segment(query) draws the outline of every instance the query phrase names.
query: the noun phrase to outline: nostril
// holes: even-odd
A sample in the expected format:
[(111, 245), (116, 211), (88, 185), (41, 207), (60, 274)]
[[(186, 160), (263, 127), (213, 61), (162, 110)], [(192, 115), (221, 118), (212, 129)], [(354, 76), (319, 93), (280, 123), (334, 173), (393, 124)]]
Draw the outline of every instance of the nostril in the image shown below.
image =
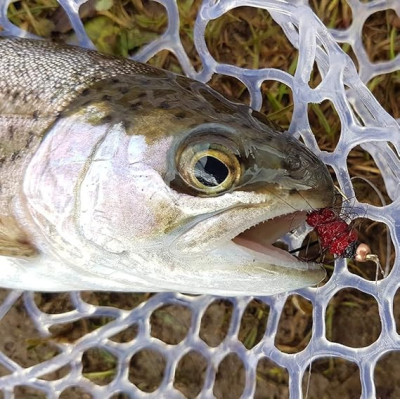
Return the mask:
[(290, 171), (297, 171), (302, 167), (302, 163), (300, 157), (296, 154), (290, 154), (285, 161), (286, 161), (287, 169)]
[(304, 164), (301, 158), (298, 154), (293, 154), (293, 153), (288, 155), (285, 159), (283, 163), (283, 167), (285, 168), (288, 173), (290, 177), (296, 180), (303, 180), (307, 171), (305, 170), (304, 165)]

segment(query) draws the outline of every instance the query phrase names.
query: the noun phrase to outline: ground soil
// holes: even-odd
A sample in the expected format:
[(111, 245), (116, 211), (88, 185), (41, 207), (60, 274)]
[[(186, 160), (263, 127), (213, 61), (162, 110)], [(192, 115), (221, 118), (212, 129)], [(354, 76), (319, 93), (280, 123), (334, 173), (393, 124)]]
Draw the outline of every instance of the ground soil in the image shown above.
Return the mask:
[[(207, 43), (214, 57), (219, 61), (252, 68), (273, 67), (291, 71), (298, 53), (285, 38), (282, 32), (266, 12), (242, 6), (211, 23), (206, 35)], [(81, 16), (88, 31), (98, 38), (96, 44), (102, 51), (122, 55), (132, 54), (166, 28), (166, 21), (161, 18), (159, 5), (143, 0), (109, 2), (114, 7), (100, 12), (94, 8), (95, 1), (91, 0), (81, 10)], [(0, 321), (0, 350), (21, 366), (28, 367), (54, 357), (59, 352), (55, 343), (62, 340), (73, 342), (93, 330), (108, 323), (106, 318), (85, 320), (53, 327), (51, 339), (42, 339), (24, 308), (20, 299)], [(332, 300), (327, 311), (327, 336), (329, 340), (353, 347), (364, 347), (377, 339), (381, 329), (377, 306), (374, 299), (354, 289), (341, 290)], [(359, 398), (361, 392), (358, 366), (341, 359), (319, 359), (313, 363), (303, 382), (304, 395), (313, 398)], [(71, 36), (71, 25), (55, 0), (30, 0), (29, 5), (31, 13), (25, 12), (23, 2), (12, 2), (10, 17), (14, 23), (36, 34), (62, 40)], [(290, 297), (283, 311), (275, 344), (282, 352), (295, 353), (304, 348), (309, 341), (312, 323), (310, 305), (302, 298)], [(182, 307), (167, 305), (151, 315), (151, 335), (175, 346), (185, 337), (190, 325), (190, 311)], [(145, 392), (152, 392), (159, 384), (163, 375), (163, 360), (158, 353), (143, 351), (136, 354), (130, 362), (130, 380)], [(262, 359), (257, 368), (256, 398), (288, 398), (288, 372), (267, 359)], [(196, 397), (204, 380), (206, 362), (200, 354), (192, 351), (180, 360), (173, 385), (187, 397)], [(212, 303), (203, 318), (199, 336), (210, 346), (218, 346), (225, 336), (231, 319), (232, 307), (227, 299)], [(265, 100), (261, 111), (284, 128), (289, 127), (293, 106), (291, 91), (275, 82), (264, 82), (263, 87)], [(389, 27), (399, 23), (393, 13), (383, 12), (369, 20), (369, 25), (363, 30), (363, 40), (371, 59), (381, 60), (387, 57), (388, 49), (377, 42), (388, 43)], [(243, 365), (236, 355), (230, 355), (219, 365), (213, 394), (218, 398), (239, 397), (244, 387)], [(329, 152), (339, 140), (340, 122), (329, 102), (320, 105), (320, 109), (310, 108), (309, 117), (321, 148)], [(375, 371), (375, 381), (378, 397), (395, 398), (400, 396), (400, 385), (397, 372), (400, 365), (400, 353), (390, 353), (381, 358)], [(241, 324), (239, 338), (248, 350), (260, 341), (268, 321), (268, 305), (255, 301), (249, 305)], [(370, 87), (386, 109), (396, 118), (400, 117), (398, 98), (399, 80), (398, 75), (389, 74)], [(83, 298), (90, 303), (112, 306), (130, 310), (149, 298), (151, 294), (85, 293)], [(348, 166), (351, 176), (363, 174), (385, 194), (383, 181), (373, 161), (358, 147), (349, 155)], [(181, 33), (184, 46), (196, 69), (200, 68), (200, 61), (195, 51), (190, 33), (200, 2), (181, 1)], [(340, 29), (348, 27), (353, 18), (345, 1), (338, 1), (339, 5), (334, 13), (325, 1), (311, 0), (310, 4), (318, 15), (331, 26)], [(94, 351), (86, 354), (83, 361), (85, 373), (98, 384), (106, 384), (113, 375), (100, 373), (112, 371), (115, 365), (113, 359)], [(249, 102), (249, 96), (243, 85), (233, 78), (215, 75), (210, 84), (224, 95), (242, 102)], [(59, 313), (73, 309), (68, 294), (37, 294), (35, 300), (41, 310), (50, 313)], [(385, 262), (385, 228), (369, 221), (361, 221), (364, 242), (374, 243), (375, 250)], [(179, 64), (171, 53), (163, 52), (149, 61), (157, 66), (181, 73)], [(357, 197), (375, 204), (380, 199), (374, 199), (368, 186), (359, 181), (356, 188)], [(41, 398), (44, 394), (22, 385), (15, 390), (16, 397)], [(119, 342), (133, 341), (138, 331), (134, 325), (112, 339)], [(363, 269), (352, 263), (351, 270), (371, 280), (375, 279), (375, 269), (372, 264)], [(77, 387), (63, 393), (61, 397), (91, 398)], [(400, 296), (395, 297), (394, 310), (397, 326), (400, 333)], [(67, 367), (43, 378), (51, 380), (57, 379), (68, 373)], [(320, 79), (316, 69), (310, 84), (316, 86)], [(320, 117), (322, 111), (330, 128), (328, 133)], [(5, 367), (0, 367), (0, 377), (9, 374)], [(7, 296), (7, 290), (0, 292), (0, 302)], [(347, 49), (350, 56), (354, 58), (351, 49)], [(129, 43), (127, 48), (120, 43)], [(133, 39), (129, 33), (133, 29)]]
[[(82, 320), (72, 324), (55, 325), (51, 330), (54, 334), (49, 338), (43, 339), (35, 328), (20, 298), (0, 322), (0, 351), (23, 367), (28, 367), (52, 358), (58, 354), (57, 343), (64, 341), (73, 342), (91, 331), (107, 324), (110, 320), (106, 318)], [(353, 289), (346, 289), (339, 292), (332, 300), (328, 308), (327, 336), (329, 340), (353, 347), (364, 347), (375, 341), (380, 333), (380, 322), (375, 299)], [(359, 398), (361, 391), (359, 372), (357, 365), (342, 359), (322, 358), (313, 362), (310, 373), (304, 374), (303, 391), (311, 398)], [(281, 351), (293, 354), (304, 349), (310, 337), (312, 323), (310, 303), (299, 296), (289, 297), (282, 313), (275, 344)], [(164, 305), (153, 313), (150, 319), (151, 335), (171, 345), (176, 345), (186, 337), (191, 322), (191, 313), (188, 308), (178, 305)], [(144, 348), (133, 356), (130, 362), (129, 379), (142, 390), (150, 394), (161, 384), (165, 364), (162, 354)], [(193, 351), (185, 355), (178, 364), (173, 385), (188, 398), (196, 397), (203, 385), (207, 362), (201, 354)], [(203, 316), (199, 335), (210, 347), (218, 346), (223, 341), (231, 320), (232, 306), (228, 300), (221, 299), (211, 303)], [(265, 357), (258, 363), (255, 398), (288, 398), (288, 372)], [(245, 378), (243, 364), (235, 354), (231, 353), (220, 364), (216, 373), (216, 380), (213, 391), (216, 398), (239, 398), (244, 388)], [(247, 307), (240, 328), (239, 338), (249, 350), (259, 342), (267, 324), (269, 308), (262, 302), (253, 300)], [(92, 349), (83, 355), (83, 373), (96, 384), (102, 385), (110, 383), (115, 373), (115, 361), (110, 354), (106, 354), (100, 349)], [(400, 386), (395, 372), (400, 361), (400, 353), (391, 353), (381, 359), (376, 368), (376, 382), (378, 394), (390, 398), (395, 398), (400, 391)], [(107, 304), (124, 309), (131, 309), (149, 298), (147, 294), (92, 293), (85, 292), (83, 296), (87, 302), (97, 305)], [(41, 310), (51, 314), (69, 311), (71, 307), (68, 294), (37, 294), (34, 299)], [(134, 325), (110, 339), (117, 342), (130, 342), (135, 340), (137, 331)], [(16, 388), (16, 397), (38, 398), (44, 394), (27, 386)], [(70, 372), (67, 366), (43, 377), (47, 380), (56, 380)], [(78, 388), (70, 388), (62, 397), (91, 397)], [(400, 295), (395, 298), (394, 314), (400, 331)], [(8, 375), (8, 371), (1, 366), (0, 376)], [(2, 290), (0, 300), (4, 300), (7, 291)]]

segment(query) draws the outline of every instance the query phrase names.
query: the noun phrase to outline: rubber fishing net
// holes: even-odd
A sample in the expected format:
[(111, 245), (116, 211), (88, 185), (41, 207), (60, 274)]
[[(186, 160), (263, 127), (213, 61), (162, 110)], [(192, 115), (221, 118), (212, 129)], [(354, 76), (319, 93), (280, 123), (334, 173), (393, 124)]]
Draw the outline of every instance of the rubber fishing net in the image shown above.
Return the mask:
[[(146, 294), (90, 293), (46, 294), (3, 290), (0, 311), (0, 386), (4, 397), (158, 397), (268, 397), (335, 396), (364, 397), (399, 396), (392, 378), (399, 366), (400, 339), (396, 322), (399, 312), (396, 293), (400, 279), (400, 262), (397, 250), (400, 239), (400, 164), (397, 154), (400, 148), (400, 128), (391, 114), (400, 108), (398, 100), (388, 114), (366, 87), (374, 89), (384, 82), (399, 87), (399, 73), (389, 82), (385, 74), (400, 70), (398, 47), (400, 4), (399, 0), (312, 2), (311, 7), (306, 0), (206, 0), (197, 5), (193, 30), (190, 34), (197, 52), (195, 69), (182, 40), (182, 13), (178, 7), (185, 7), (186, 14), (193, 10), (192, 2), (157, 0), (165, 9), (165, 32), (157, 37), (151, 36), (143, 45), (139, 32), (126, 38), (139, 41), (134, 58), (145, 62), (166, 50), (174, 54), (185, 74), (205, 82), (217, 76), (241, 81), (241, 96), (248, 90), (252, 107), (266, 112), (266, 102), (272, 109), (270, 116), (280, 122), (290, 108), (291, 118), (288, 130), (303, 141), (333, 170), (344, 196), (343, 209), (347, 219), (364, 219), (358, 229), (377, 232), (371, 246), (381, 259), (385, 273), (375, 277), (375, 265), (370, 263), (349, 266), (344, 259), (337, 259), (329, 280), (323, 286), (262, 298), (242, 297), (225, 299), (211, 296), (192, 296), (176, 293)], [(275, 28), (272, 36), (285, 38), (294, 51), (294, 61), (287, 70), (259, 64), (256, 44), (237, 41), (248, 53), (235, 65), (208, 45), (207, 30), (212, 25), (218, 36), (218, 23), (237, 20), (233, 9), (240, 6), (256, 8), (260, 16), (270, 15)], [(83, 0), (59, 0), (76, 35), (71, 40), (85, 47), (93, 47), (82, 21)], [(14, 17), (32, 12), (24, 3), (2, 0), (0, 7), (3, 34), (30, 36), (22, 23), (18, 28), (8, 15), (10, 4), (14, 7)], [(388, 36), (372, 58), (366, 51), (377, 31), (377, 26), (365, 33), (365, 21), (390, 10), (391, 19), (387, 19)], [(337, 112), (340, 136), (333, 148), (324, 147), (324, 136), (314, 137), (315, 124), (323, 125), (328, 135), (332, 128), (321, 111), (329, 106)], [(327, 27), (316, 15), (324, 7), (332, 13), (346, 6), (350, 15), (347, 23)], [(374, 192), (375, 185), (362, 179), (368, 172), (383, 177), (384, 192), (380, 197)], [(291, 97), (294, 106), (275, 105), (267, 90), (277, 90), (281, 99)], [(293, 248), (301, 245), (306, 233), (305, 229), (285, 239)], [(98, 0), (95, 6), (105, 17), (114, 1)], [(388, 55), (386, 61), (378, 58), (380, 50)], [(380, 100), (391, 95), (383, 89)], [(350, 173), (350, 158), (357, 174)], [(317, 74), (317, 84), (310, 83)], [(38, 8), (47, 2), (37, 2)]]

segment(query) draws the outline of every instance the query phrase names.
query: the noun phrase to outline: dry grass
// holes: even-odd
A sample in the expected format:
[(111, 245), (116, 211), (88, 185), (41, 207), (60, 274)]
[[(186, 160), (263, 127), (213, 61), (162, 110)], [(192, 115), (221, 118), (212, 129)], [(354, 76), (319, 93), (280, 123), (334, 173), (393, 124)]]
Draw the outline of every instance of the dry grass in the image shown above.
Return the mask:
[[(239, 7), (209, 24), (206, 33), (206, 40), (211, 53), (218, 61), (250, 68), (275, 67), (293, 73), (296, 67), (298, 52), (286, 39), (280, 27), (274, 22), (266, 11), (247, 7)], [(133, 54), (164, 31), (167, 23), (166, 15), (161, 6), (154, 2), (145, 0), (90, 0), (80, 11), (88, 34), (101, 52), (125, 56)], [(355, 290), (339, 292), (331, 301), (327, 311), (326, 327), (328, 339), (356, 347), (369, 344), (379, 332), (379, 319), (375, 300)], [(8, 16), (12, 22), (33, 33), (58, 40), (70, 39), (73, 35), (68, 20), (56, 0), (30, 0), (11, 3)], [(360, 395), (359, 381), (352, 365), (330, 359), (313, 365), (313, 380), (310, 387), (310, 396), (338, 397), (343, 396), (356, 397)], [(374, 62), (393, 58), (400, 52), (400, 19), (390, 10), (374, 14), (368, 19), (363, 31), (363, 41), (370, 58)], [(312, 321), (310, 305), (296, 295), (288, 299), (281, 319), (276, 344), (281, 350), (291, 353), (299, 352), (307, 343), (311, 334)], [(321, 104), (312, 104), (309, 109), (310, 122), (321, 148), (332, 152), (340, 135), (340, 120), (331, 103), (326, 101)], [(289, 125), (293, 109), (292, 91), (286, 86), (277, 82), (265, 82), (263, 86), (264, 101), (262, 112), (286, 129)], [(257, 368), (257, 397), (270, 396), (287, 397), (287, 374), (285, 370), (265, 359)], [(383, 107), (396, 118), (400, 118), (400, 71), (374, 78), (368, 85)], [(251, 348), (261, 339), (268, 317), (268, 307), (260, 302), (251, 302), (243, 318), (239, 336), (246, 347)], [(223, 338), (230, 320), (230, 305), (227, 300), (211, 305), (204, 318), (201, 333), (203, 340), (218, 344)], [(327, 26), (341, 29), (349, 27), (352, 20), (351, 11), (345, 0), (311, 0), (310, 5)], [(380, 190), (388, 201), (382, 177), (371, 156), (360, 148), (354, 148), (348, 158), (348, 169), (351, 176), (365, 177)], [(173, 340), (187, 330), (188, 316), (179, 319), (173, 307), (161, 310), (152, 316), (152, 335)], [(181, 35), (183, 44), (196, 69), (202, 68), (193, 43), (193, 23), (200, 0), (180, 0)], [(224, 362), (227, 370), (236, 374), (235, 383), (223, 369), (218, 370), (216, 396), (240, 395), (242, 384), (241, 362), (233, 357)], [(359, 228), (362, 240), (372, 245), (384, 265), (386, 259), (386, 226), (363, 219)], [(193, 361), (199, 355), (193, 355), (180, 364), (176, 387), (190, 397), (196, 396), (204, 378), (204, 367), (193, 381)], [(85, 374), (90, 379), (109, 379), (115, 369), (115, 362), (99, 351), (85, 356)], [(215, 76), (209, 84), (228, 97), (248, 103), (249, 95), (246, 88), (234, 78)], [(173, 55), (165, 51), (149, 60), (153, 65), (181, 73), (181, 67)], [(380, 206), (379, 198), (365, 181), (357, 179), (354, 183), (358, 199)], [(126, 298), (111, 299), (109, 294), (92, 295), (91, 301), (123, 307), (129, 302)], [(68, 328), (67, 340), (72, 340), (93, 329), (94, 321)], [(375, 265), (352, 265), (352, 271), (371, 280), (375, 279)], [(150, 369), (147, 376), (138, 375), (143, 379), (136, 383), (147, 391), (161, 376)], [(142, 363), (142, 373), (146, 372), (146, 359), (159, 363), (157, 356), (145, 354), (132, 361), (131, 369)], [(59, 300), (48, 299), (43, 303), (50, 310), (60, 304)], [(314, 87), (321, 81), (316, 69), (309, 84)], [(344, 44), (342, 48), (354, 58), (350, 47)], [(329, 383), (328, 389), (318, 389), (318, 383), (323, 387)], [(56, 335), (66, 336), (63, 332)]]

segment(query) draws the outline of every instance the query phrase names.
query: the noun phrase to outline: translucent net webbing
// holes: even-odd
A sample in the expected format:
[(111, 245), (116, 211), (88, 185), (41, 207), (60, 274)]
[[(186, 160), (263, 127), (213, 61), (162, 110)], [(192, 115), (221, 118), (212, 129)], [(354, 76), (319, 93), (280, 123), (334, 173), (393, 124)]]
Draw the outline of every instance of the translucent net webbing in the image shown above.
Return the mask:
[[(362, 398), (374, 398), (377, 363), (386, 353), (400, 349), (400, 338), (397, 332), (393, 304), (400, 276), (399, 256), (397, 252), (389, 275), (377, 281), (366, 279), (349, 271), (345, 260), (337, 260), (330, 280), (320, 288), (309, 288), (275, 296), (256, 299), (269, 308), (265, 331), (256, 345), (248, 349), (239, 337), (242, 318), (253, 297), (227, 298), (230, 309), (226, 335), (219, 343), (212, 345), (201, 332), (203, 317), (211, 305), (222, 300), (211, 296), (189, 296), (177, 293), (163, 293), (145, 297), (129, 308), (121, 309), (111, 303), (107, 305), (95, 304), (79, 293), (71, 293), (63, 298), (70, 306), (69, 311), (48, 312), (39, 306), (38, 294), (14, 291), (3, 293), (0, 309), (1, 330), (8, 324), (8, 335), (13, 326), (8, 319), (13, 309), (24, 307), (28, 318), (24, 323), (36, 327), (36, 338), (31, 338), (30, 347), (36, 348), (47, 344), (46, 338), (56, 337), (48, 354), (26, 364), (4, 351), (0, 353), (0, 388), (7, 399), (33, 389), (47, 397), (57, 397), (71, 386), (93, 397), (110, 397), (116, 393), (123, 393), (129, 397), (182, 397), (177, 380), (177, 368), (184, 356), (195, 352), (202, 361), (202, 377), (199, 398), (219, 396), (216, 383), (222, 373), (221, 364), (234, 354), (242, 366), (243, 385), (242, 398), (253, 398), (258, 384), (260, 361), (266, 359), (274, 363), (276, 371), (288, 370), (290, 398), (302, 397), (309, 376), (307, 371), (312, 361), (311, 372), (319, 359), (330, 358), (351, 361), (359, 371)], [(205, 0), (199, 8), (194, 28), (194, 42), (203, 66), (199, 73), (193, 67), (180, 40), (178, 5), (172, 0), (158, 0), (167, 10), (168, 24), (164, 34), (141, 49), (134, 58), (145, 62), (163, 49), (171, 51), (178, 59), (185, 73), (206, 83), (216, 73), (237, 78), (249, 89), (252, 108), (261, 109), (263, 99), (262, 82), (274, 80), (285, 84), (293, 91), (294, 109), (289, 131), (298, 135), (325, 163), (333, 168), (342, 191), (349, 200), (353, 216), (366, 216), (371, 220), (387, 224), (395, 251), (399, 247), (400, 233), (400, 164), (396, 151), (400, 151), (400, 128), (395, 119), (384, 110), (364, 84), (376, 76), (400, 70), (400, 55), (379, 63), (370, 62), (361, 37), (362, 27), (370, 15), (383, 10), (392, 9), (400, 16), (400, 2), (396, 0), (362, 2), (358, 0), (348, 0), (353, 16), (351, 25), (345, 29), (327, 29), (310, 8), (307, 1), (261, 0)], [(297, 66), (293, 74), (274, 68), (247, 69), (219, 62), (212, 56), (205, 39), (206, 25), (237, 6), (248, 6), (266, 9), (299, 53)], [(327, 315), (327, 309), (335, 294), (348, 287), (373, 297), (379, 313), (377, 338), (370, 345), (358, 348), (326, 339), (331, 315)], [(348, 155), (357, 145), (371, 155), (383, 178), (390, 201), (388, 205), (376, 206), (361, 202), (357, 199), (347, 166)], [(312, 303), (312, 330), (306, 346), (292, 355), (276, 342), (280, 320), (288, 299), (294, 293)], [(333, 152), (321, 151), (310, 127), (308, 112), (309, 104), (331, 101), (340, 119), (341, 127), (340, 138)], [(188, 313), (190, 324), (180, 339), (166, 343), (155, 335), (151, 319), (153, 314), (171, 304)], [(142, 386), (131, 369), (136, 355), (145, 350), (157, 355), (154, 362), (164, 367), (160, 380), (153, 388)], [(96, 384), (95, 374), (86, 373), (85, 362), (92, 348), (103, 352), (103, 361), (111, 364), (109, 381)], [(92, 45), (77, 14), (83, 0), (58, 0), (68, 15), (80, 45), (88, 47)], [(82, 329), (86, 333), (79, 338), (64, 340), (61, 334), (54, 334), (59, 326), (69, 326), (89, 319), (101, 321), (95, 329)], [(28, 36), (26, 32), (12, 24), (6, 17), (10, 0), (0, 4), (1, 22), (5, 34)], [(349, 43), (359, 63), (359, 71), (338, 43)], [(310, 87), (309, 82), (315, 63), (323, 80), (317, 87)], [(116, 341), (117, 336), (132, 327), (135, 331), (131, 338)], [(304, 235), (287, 238), (293, 246), (301, 245)], [(67, 372), (48, 378), (52, 373), (63, 369)], [(20, 386), (27, 388), (25, 392), (18, 392)], [(287, 324), (291, 324), (291, 316), (286, 316)], [(356, 337), (361, 332), (349, 332)], [(272, 372), (268, 376), (276, 381)]]

